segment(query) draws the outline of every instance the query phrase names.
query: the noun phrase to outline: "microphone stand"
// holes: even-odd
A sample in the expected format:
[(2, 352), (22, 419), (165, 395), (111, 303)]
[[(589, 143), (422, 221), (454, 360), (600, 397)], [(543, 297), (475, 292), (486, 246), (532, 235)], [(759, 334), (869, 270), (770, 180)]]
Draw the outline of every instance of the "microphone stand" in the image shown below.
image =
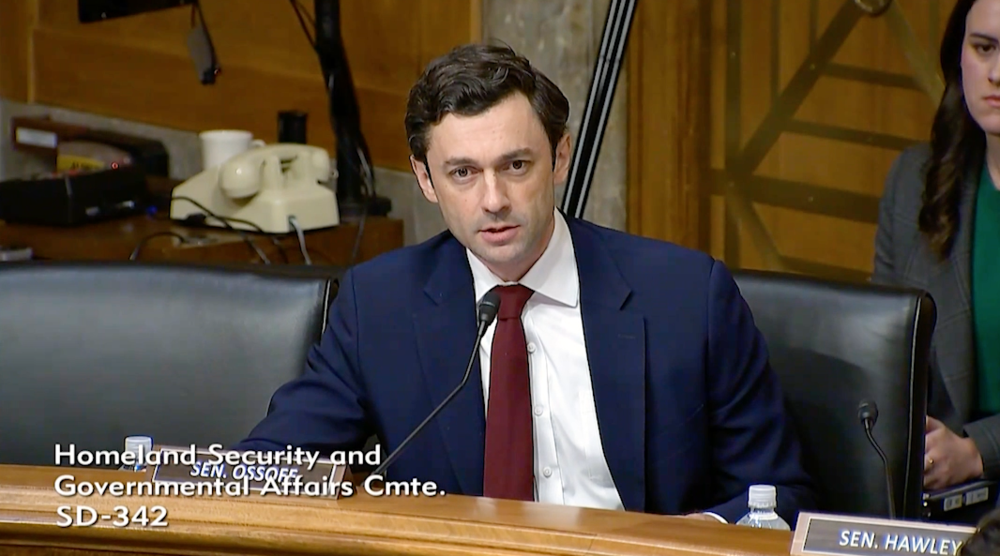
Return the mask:
[(479, 351), (480, 343), (487, 330), (495, 319), (499, 310), (500, 300), (499, 294), (494, 291), (489, 291), (480, 302), (477, 311), (477, 333), (470, 358), (462, 380), (456, 388), (421, 422), (370, 476), (376, 476), (383, 478), (384, 473), (395, 459), (399, 456), (411, 441), (425, 428), (427, 424), (445, 408), (465, 386), (468, 382)]
[(877, 405), (874, 401), (866, 400), (859, 405), (858, 416), (865, 430), (866, 435), (869, 442), (877, 452), (883, 464), (888, 500), (889, 518), (894, 520), (896, 515), (895, 506), (895, 501), (893, 489), (893, 483), (888, 459), (873, 435), (873, 429), (878, 418), (878, 410)]
[(472, 356), (469, 361), (463, 379), (455, 389), (446, 397), (444, 401), (435, 408), (386, 459), (381, 465), (375, 469), (371, 476), (384, 477), (384, 473), (392, 463), (396, 460), (403, 450), (426, 426), (433, 418), (437, 416), (464, 387), (468, 382), (471, 375), (471, 371), (476, 360), (476, 355), (479, 349), (479, 344), (487, 328), (487, 325), (480, 324)]

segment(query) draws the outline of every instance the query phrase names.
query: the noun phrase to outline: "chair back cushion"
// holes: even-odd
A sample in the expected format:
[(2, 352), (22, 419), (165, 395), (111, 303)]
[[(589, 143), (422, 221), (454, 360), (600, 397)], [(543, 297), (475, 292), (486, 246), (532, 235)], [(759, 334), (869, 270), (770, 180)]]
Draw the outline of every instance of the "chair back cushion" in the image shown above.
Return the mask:
[(883, 463), (868, 440), (858, 415), (859, 404), (867, 399), (876, 402), (879, 414), (873, 433), (890, 464), (898, 517), (919, 518), (922, 504), (922, 472), (930, 342), (935, 320), (934, 302), (925, 292), (862, 284), (846, 284), (793, 275), (767, 272), (741, 271), (733, 274), (758, 326), (767, 341), (771, 363), (781, 381), (792, 421), (804, 443), (806, 466), (818, 483), (824, 511), (876, 516), (889, 516)]
[(89, 450), (121, 450), (125, 435), (149, 434), (158, 445), (235, 444), (265, 415), (271, 395), (281, 385), (302, 373), (310, 346), (320, 339), (334, 282), (329, 274), (246, 270), (182, 265), (123, 263), (34, 263), (0, 264), (0, 463), (53, 465), (55, 444)]

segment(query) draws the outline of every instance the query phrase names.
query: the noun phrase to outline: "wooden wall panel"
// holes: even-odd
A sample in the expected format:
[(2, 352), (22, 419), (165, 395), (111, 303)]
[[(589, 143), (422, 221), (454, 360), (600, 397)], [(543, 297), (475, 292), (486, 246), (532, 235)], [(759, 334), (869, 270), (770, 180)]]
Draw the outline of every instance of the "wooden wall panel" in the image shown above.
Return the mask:
[(419, 19), (418, 23), (419, 41), (417, 48), (420, 55), (419, 66), (421, 70), (435, 57), (446, 52), (457, 45), (456, 37), (468, 36), (467, 42), (480, 42), (483, 37), (483, 23), (482, 8), (483, 0), (465, 0), (459, 4), (455, 0), (451, 0), (449, 4), (443, 4), (435, 0), (413, 0), (414, 4), (419, 4)]
[(627, 182), (628, 186), (627, 227), (631, 233), (664, 239), (695, 248), (707, 249), (709, 215), (702, 183), (707, 179), (709, 104), (707, 99), (710, 5), (702, 0), (673, 0), (669, 2), (639, 2), (633, 23), (627, 55), (629, 87), (628, 152)]
[(33, 27), (37, 11), (36, 0), (15, 0), (3, 4), (0, 20), (0, 97), (23, 102), (29, 100), (31, 93), (31, 73), (30, 69), (31, 51), (30, 31)]
[[(731, 259), (735, 252), (737, 265), (744, 268), (768, 268), (853, 280), (865, 280), (871, 271), (878, 202), (890, 164), (903, 148), (928, 138), (935, 101), (917, 86), (916, 69), (911, 66), (901, 40), (887, 23), (885, 16), (873, 18), (855, 10), (853, 24), (847, 25), (853, 3), (846, 0), (814, 0), (799, 3), (786, 0), (771, 0), (763, 10), (759, 3), (740, 0), (740, 28), (745, 52), (759, 52), (779, 48), (781, 52), (802, 52), (799, 61), (779, 59), (779, 67), (758, 62), (766, 56), (743, 57), (741, 69), (765, 81), (777, 71), (783, 84), (777, 94), (792, 86), (791, 77), (815, 65), (817, 74), (788, 118), (766, 122), (781, 128), (778, 137), (756, 168), (715, 167), (743, 184), (757, 176), (764, 179), (748, 189), (757, 209), (756, 213), (782, 259), (780, 266), (764, 258), (762, 246), (751, 237), (742, 221), (728, 235), (724, 227), (711, 232), (724, 237), (722, 257)], [(934, 53), (931, 29), (944, 24), (927, 9), (933, 3), (897, 1), (926, 56)], [(783, 111), (782, 98), (745, 87), (735, 93), (730, 89), (727, 103), (738, 99), (737, 111), (754, 113), (764, 123), (763, 114)], [(793, 2), (800, 16), (805, 3), (816, 23), (780, 18), (780, 24), (761, 34), (762, 20), (772, 10), (784, 12)], [(835, 35), (840, 27), (847, 34), (843, 41), (822, 44), (822, 37)], [(743, 140), (762, 129), (742, 129)], [(732, 106), (717, 106), (712, 109), (723, 112)], [(829, 55), (829, 63), (815, 61)], [(815, 29), (804, 36), (801, 28)], [(726, 1), (730, 10), (738, 2)], [(714, 85), (728, 88), (723, 80)]]
[(817, 80), (816, 84), (795, 115), (798, 120), (831, 126), (840, 126), (871, 133), (921, 141), (927, 140), (935, 107), (926, 93), (915, 89), (903, 89), (890, 86), (852, 81), (834, 77), (824, 76)]
[[(202, 7), (222, 71), (214, 85), (203, 86), (199, 82), (185, 44), (193, 12), (186, 7), (84, 25), (77, 22), (76, 9), (67, 9), (65, 0), (33, 0), (38, 2), (38, 23), (32, 27), (34, 88), (30, 101), (192, 131), (214, 128), (244, 128), (271, 142), (277, 135), (277, 112), (295, 108), (309, 113), (309, 142), (333, 150), (334, 144), (320, 66), (289, 2), (274, 0), (203, 0)], [(402, 122), (407, 92), (427, 61), (462, 43), (481, 39), (479, 0), (421, 0), (407, 3), (394, 0), (342, 1), (342, 32), (361, 112), (362, 126), (376, 165), (408, 171), (408, 154)], [(311, 16), (312, 2), (302, 1), (304, 12)], [(5, 35), (9, 24), (0, 22), (0, 36)]]
[[(633, 31), (642, 60), (630, 68), (632, 93), (630, 137), (654, 142), (629, 141), (630, 161), (645, 161), (650, 153), (667, 152), (676, 141), (707, 142), (707, 168), (697, 186), (711, 193), (699, 197), (704, 207), (685, 207), (689, 213), (705, 210), (709, 237), (688, 246), (702, 246), (734, 268), (757, 268), (797, 272), (849, 280), (865, 280), (871, 272), (878, 203), (890, 165), (904, 148), (928, 138), (934, 110), (938, 41), (955, 0), (893, 0), (891, 13), (875, 17), (865, 14), (853, 0), (711, 0), (706, 81), (674, 79), (649, 80), (648, 70), (671, 62), (690, 45), (684, 34), (642, 32), (643, 21)], [(671, 176), (689, 173), (671, 165), (701, 163), (690, 159), (661, 157), (659, 170), (653, 164), (640, 164), (643, 179), (629, 182), (630, 198), (676, 199), (678, 188)], [(675, 219), (678, 207), (651, 208), (637, 202), (629, 205), (630, 230), (669, 240), (684, 239), (683, 220)], [(660, 117), (677, 107), (678, 90), (688, 96), (691, 83), (700, 83), (702, 97), (708, 99), (708, 121), (699, 134), (676, 133), (671, 122)], [(644, 223), (654, 218), (650, 210), (675, 223), (660, 227), (632, 226), (633, 217)], [(705, 118), (696, 112), (689, 119), (700, 122)]]

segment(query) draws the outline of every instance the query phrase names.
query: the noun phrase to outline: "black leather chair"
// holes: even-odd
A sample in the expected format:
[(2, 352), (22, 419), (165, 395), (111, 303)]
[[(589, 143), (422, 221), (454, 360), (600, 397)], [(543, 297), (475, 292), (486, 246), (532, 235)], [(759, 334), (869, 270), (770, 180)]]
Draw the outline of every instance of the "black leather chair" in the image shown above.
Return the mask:
[(90, 450), (122, 449), (125, 435), (150, 434), (155, 443), (167, 445), (230, 445), (242, 439), (265, 414), (272, 394), (280, 385), (302, 373), (309, 348), (320, 338), (335, 285), (334, 269), (302, 269), (256, 266), (255, 270), (165, 264), (32, 262), (0, 264), (0, 463), (53, 465), (55, 443)]
[(881, 459), (868, 440), (858, 414), (859, 403), (866, 399), (876, 402), (879, 414), (873, 433), (887, 457), (891, 470), (897, 518), (920, 518), (922, 505), (922, 472), (930, 342), (936, 318), (934, 301), (925, 292), (882, 287), (868, 284), (845, 284), (780, 273), (744, 271), (733, 274), (754, 316), (755, 322), (767, 340), (772, 366), (780, 378), (792, 420), (804, 444), (804, 462), (818, 484), (823, 511), (881, 517), (889, 516), (884, 469)]

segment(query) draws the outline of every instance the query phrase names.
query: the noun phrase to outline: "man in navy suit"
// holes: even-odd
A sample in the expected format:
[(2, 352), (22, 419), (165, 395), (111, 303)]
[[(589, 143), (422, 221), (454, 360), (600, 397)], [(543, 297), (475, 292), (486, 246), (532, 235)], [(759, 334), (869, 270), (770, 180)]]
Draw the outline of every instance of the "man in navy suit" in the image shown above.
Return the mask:
[(470, 44), (433, 61), (411, 91), (405, 120), (413, 169), (425, 198), (439, 206), (449, 230), (417, 246), (401, 249), (350, 269), (344, 276), (321, 342), (310, 352), (306, 373), (274, 394), (267, 416), (236, 449), (281, 450), (290, 445), (316, 450), (358, 449), (374, 433), (390, 452), (460, 383), (477, 337), (477, 304), (489, 290), (500, 294), (499, 314), (480, 342), (472, 380), (410, 445), (389, 469), (386, 479), (433, 481), (445, 492), (590, 507), (685, 515), (734, 523), (747, 511), (747, 487), (758, 483), (777, 487), (778, 511), (792, 525), (798, 511), (814, 507), (811, 483), (801, 464), (799, 443), (788, 422), (776, 376), (770, 368), (765, 343), (727, 268), (707, 255), (666, 243), (632, 236), (565, 216), (555, 208), (555, 185), (566, 180), (570, 158), (567, 99), (551, 81), (508, 48)]

